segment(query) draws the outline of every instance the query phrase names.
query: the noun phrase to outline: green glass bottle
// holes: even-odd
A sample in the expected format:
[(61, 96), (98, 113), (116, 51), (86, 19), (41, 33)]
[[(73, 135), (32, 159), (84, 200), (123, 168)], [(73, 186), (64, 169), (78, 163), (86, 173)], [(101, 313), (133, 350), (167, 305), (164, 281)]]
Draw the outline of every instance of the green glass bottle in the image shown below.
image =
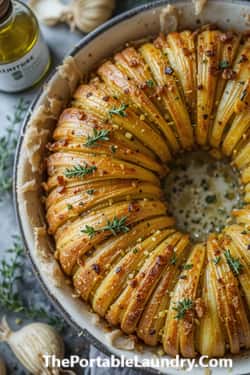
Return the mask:
[(31, 87), (40, 81), (45, 75), (49, 69), (50, 65), (50, 57), (49, 50), (42, 37), (38, 23), (36, 18), (32, 11), (24, 4), (18, 0), (0, 0), (0, 91), (9, 92), (16, 92), (24, 90)]

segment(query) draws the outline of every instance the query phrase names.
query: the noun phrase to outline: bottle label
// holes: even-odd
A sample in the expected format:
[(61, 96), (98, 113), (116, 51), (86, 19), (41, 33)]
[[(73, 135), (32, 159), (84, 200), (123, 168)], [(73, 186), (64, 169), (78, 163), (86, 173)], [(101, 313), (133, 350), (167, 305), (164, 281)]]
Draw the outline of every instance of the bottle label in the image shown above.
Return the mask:
[(50, 57), (48, 48), (40, 34), (39, 38), (31, 50), (21, 58), (12, 63), (6, 64), (0, 64), (0, 90), (8, 92), (14, 92), (23, 90), (30, 87), (38, 81), (41, 77), (45, 71), (49, 63)]

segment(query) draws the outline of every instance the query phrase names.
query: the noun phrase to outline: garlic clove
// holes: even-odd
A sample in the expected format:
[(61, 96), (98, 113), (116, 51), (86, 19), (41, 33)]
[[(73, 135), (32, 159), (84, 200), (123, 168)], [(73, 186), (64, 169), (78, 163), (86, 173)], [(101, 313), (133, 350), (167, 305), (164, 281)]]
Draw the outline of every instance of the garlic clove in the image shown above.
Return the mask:
[(38, 19), (44, 23), (49, 26), (53, 26), (61, 22), (65, 22), (68, 18), (71, 18), (70, 6), (67, 6), (58, 0), (29, 0), (29, 5), (34, 12), (38, 18)]
[(4, 316), (0, 325), (0, 341), (4, 341), (9, 345), (13, 352), (25, 368), (34, 375), (49, 374), (59, 375), (61, 369), (46, 368), (43, 355), (53, 355), (59, 359), (64, 359), (64, 344), (62, 339), (55, 329), (48, 325), (43, 323), (33, 323), (26, 326), (15, 332), (11, 330)]
[(74, 0), (71, 6), (72, 11), (75, 25), (83, 32), (88, 32), (94, 29), (101, 24), (107, 20), (111, 15), (114, 9), (115, 5), (115, 0)]
[(2, 358), (0, 358), (0, 375), (7, 375), (6, 368), (5, 364)]

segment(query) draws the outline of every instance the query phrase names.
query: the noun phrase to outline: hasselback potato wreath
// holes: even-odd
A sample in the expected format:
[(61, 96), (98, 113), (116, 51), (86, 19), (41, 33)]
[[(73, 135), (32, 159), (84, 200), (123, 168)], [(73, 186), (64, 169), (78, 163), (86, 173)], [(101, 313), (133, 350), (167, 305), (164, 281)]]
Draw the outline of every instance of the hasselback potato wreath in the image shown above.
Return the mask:
[[(133, 334), (150, 346), (162, 345), (166, 354), (193, 357), (198, 354), (221, 357), (227, 352), (237, 353), (250, 346), (250, 112), (250, 33), (224, 32), (215, 27), (207, 26), (194, 31), (173, 32), (137, 45), (129, 44), (122, 50), (103, 62), (87, 81), (77, 88), (69, 107), (63, 111), (53, 134), (53, 142), (48, 145), (49, 155), (47, 159), (46, 210), (49, 233), (55, 238), (56, 250), (55, 255), (65, 273), (72, 281), (76, 294), (91, 305), (93, 311), (127, 334)], [(231, 219), (220, 232), (212, 230), (203, 241), (195, 241), (177, 227), (164, 195), (162, 181), (170, 172), (177, 155), (200, 149), (224, 159), (239, 173), (243, 204), (231, 211)]]

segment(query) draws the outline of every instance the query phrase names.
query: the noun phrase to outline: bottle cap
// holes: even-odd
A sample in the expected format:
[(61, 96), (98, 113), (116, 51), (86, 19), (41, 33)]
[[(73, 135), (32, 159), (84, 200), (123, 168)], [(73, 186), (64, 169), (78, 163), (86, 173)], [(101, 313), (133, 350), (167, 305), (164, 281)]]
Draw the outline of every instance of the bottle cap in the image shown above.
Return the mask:
[(0, 20), (6, 16), (9, 10), (11, 5), (10, 0), (0, 0)]

